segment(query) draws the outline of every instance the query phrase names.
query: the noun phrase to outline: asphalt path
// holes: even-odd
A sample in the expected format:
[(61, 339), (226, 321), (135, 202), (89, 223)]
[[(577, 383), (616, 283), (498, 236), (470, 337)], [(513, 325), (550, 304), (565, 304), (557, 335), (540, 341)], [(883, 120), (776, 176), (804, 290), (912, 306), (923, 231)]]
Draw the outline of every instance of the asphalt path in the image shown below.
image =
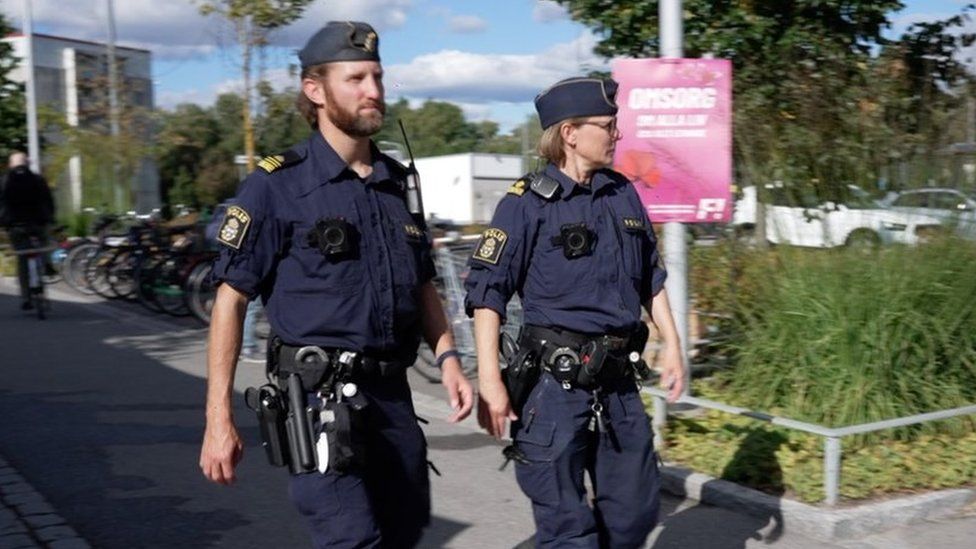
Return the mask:
[[(0, 279), (0, 455), (50, 502), (79, 535), (95, 547), (116, 548), (149, 547), (310, 547), (306, 529), (287, 499), (285, 470), (267, 466), (252, 413), (243, 406), (243, 389), (263, 382), (263, 364), (240, 363), (235, 386), (235, 415), (246, 445), (236, 484), (226, 488), (206, 482), (197, 465), (204, 418), (206, 331), (191, 319), (174, 319), (148, 313), (135, 304), (102, 301), (58, 287), (52, 288), (53, 309), (48, 320), (41, 321), (19, 310), (12, 279)], [(447, 424), (448, 407), (430, 370), (422, 368), (410, 374), (417, 413), (425, 419), (430, 457), (443, 476), (432, 476), (433, 520), (421, 547), (510, 548), (531, 540), (534, 531), (529, 503), (517, 488), (511, 468), (499, 472), (502, 445), (479, 431), (473, 417), (460, 424)], [(969, 547), (970, 533), (976, 533), (976, 519), (896, 532), (854, 544), (830, 545), (776, 528), (775, 519), (749, 516), (665, 495), (662, 508), (663, 521), (646, 545), (653, 548), (826, 547)]]

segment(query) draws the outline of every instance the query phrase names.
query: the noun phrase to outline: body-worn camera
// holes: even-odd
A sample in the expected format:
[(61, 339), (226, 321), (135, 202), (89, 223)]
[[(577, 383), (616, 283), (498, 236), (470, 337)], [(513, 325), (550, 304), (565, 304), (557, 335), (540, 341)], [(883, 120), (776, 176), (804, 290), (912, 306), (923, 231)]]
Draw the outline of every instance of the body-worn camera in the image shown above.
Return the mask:
[(317, 221), (314, 228), (308, 232), (308, 242), (310, 246), (317, 247), (324, 256), (334, 256), (351, 253), (356, 248), (357, 233), (354, 226), (342, 218), (324, 218)]
[(572, 259), (590, 254), (595, 240), (595, 234), (583, 223), (567, 224), (561, 226), (559, 236), (553, 239), (555, 244), (561, 246), (566, 258)]

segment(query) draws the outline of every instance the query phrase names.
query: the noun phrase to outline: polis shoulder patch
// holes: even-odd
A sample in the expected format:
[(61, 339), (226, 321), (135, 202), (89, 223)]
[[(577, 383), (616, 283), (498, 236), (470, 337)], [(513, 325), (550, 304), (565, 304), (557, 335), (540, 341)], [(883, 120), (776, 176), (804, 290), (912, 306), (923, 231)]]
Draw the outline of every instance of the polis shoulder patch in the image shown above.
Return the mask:
[(238, 206), (230, 206), (227, 210), (217, 236), (217, 240), (222, 243), (237, 250), (239, 250), (251, 222), (251, 216), (242, 208)]
[(497, 265), (507, 241), (508, 236), (504, 231), (494, 228), (490, 228), (485, 230), (473, 254), (473, 259), (494, 265)]
[(527, 184), (525, 179), (519, 179), (508, 189), (507, 193), (512, 194), (517, 196), (521, 196), (525, 194)]

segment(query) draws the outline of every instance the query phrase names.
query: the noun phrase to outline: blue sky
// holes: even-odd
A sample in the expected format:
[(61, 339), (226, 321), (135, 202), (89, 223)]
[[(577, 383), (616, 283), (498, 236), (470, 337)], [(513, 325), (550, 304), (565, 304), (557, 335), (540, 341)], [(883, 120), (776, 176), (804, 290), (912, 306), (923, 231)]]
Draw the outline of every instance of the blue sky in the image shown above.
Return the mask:
[[(521, 121), (532, 108), (531, 99), (539, 90), (564, 77), (607, 66), (605, 61), (592, 54), (594, 38), (586, 28), (570, 20), (563, 9), (551, 1), (517, 0), (315, 0), (300, 21), (276, 33), (264, 64), (266, 76), (280, 89), (297, 81), (286, 69), (295, 59), (294, 53), (323, 22), (330, 19), (356, 19), (370, 22), (379, 30), (389, 101), (402, 96), (416, 102), (429, 98), (456, 102), (472, 120), (498, 120), (506, 130)], [(165, 109), (183, 101), (210, 104), (219, 92), (241, 89), (237, 52), (232, 47), (231, 30), (217, 19), (200, 17), (192, 0), (115, 0), (119, 44), (147, 48), (153, 52), (156, 102)], [(105, 40), (105, 0), (33, 0), (35, 31), (90, 40)], [(894, 15), (892, 34), (898, 33), (912, 22), (942, 18), (959, 11), (966, 2), (959, 0), (908, 0), (905, 9)], [(15, 23), (19, 23), (22, 0), (0, 0), (0, 9)]]

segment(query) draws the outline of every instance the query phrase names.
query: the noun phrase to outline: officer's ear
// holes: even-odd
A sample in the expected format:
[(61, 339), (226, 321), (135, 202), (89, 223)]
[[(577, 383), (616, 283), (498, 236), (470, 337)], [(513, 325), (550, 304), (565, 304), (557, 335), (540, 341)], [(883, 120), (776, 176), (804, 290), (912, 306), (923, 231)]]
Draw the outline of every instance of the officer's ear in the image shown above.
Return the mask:
[(578, 127), (574, 124), (570, 122), (560, 122), (559, 132), (563, 142), (567, 145), (575, 148), (577, 144), (577, 131)]
[(323, 106), (326, 102), (326, 96), (324, 86), (326, 85), (323, 79), (313, 78), (304, 78), (302, 81), (302, 91), (309, 100), (317, 106)]

